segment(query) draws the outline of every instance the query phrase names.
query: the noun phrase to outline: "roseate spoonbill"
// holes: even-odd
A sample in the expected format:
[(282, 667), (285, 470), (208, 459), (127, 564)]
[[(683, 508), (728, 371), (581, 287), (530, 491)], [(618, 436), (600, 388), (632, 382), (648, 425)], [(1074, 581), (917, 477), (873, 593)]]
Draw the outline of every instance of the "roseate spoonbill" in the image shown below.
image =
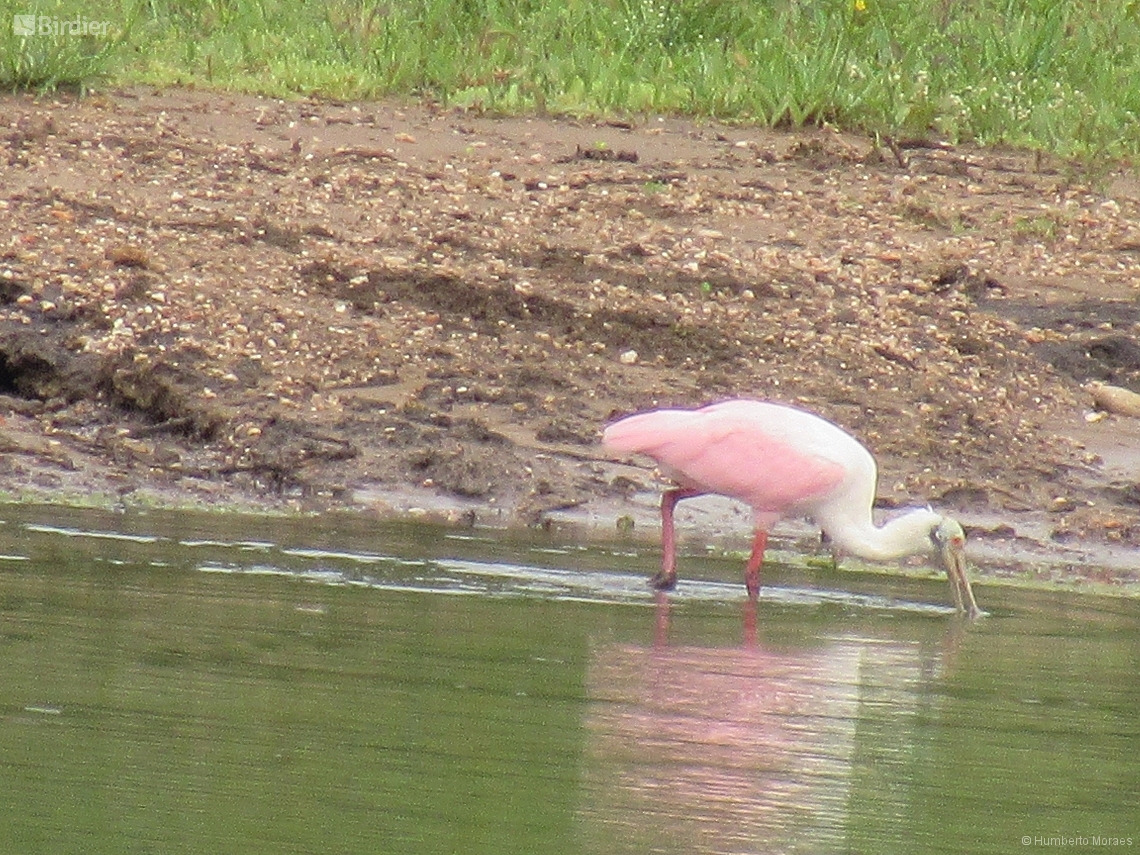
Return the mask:
[(877, 479), (877, 466), (870, 452), (855, 438), (825, 418), (791, 406), (754, 400), (730, 400), (696, 409), (662, 409), (629, 416), (607, 426), (603, 442), (610, 451), (625, 454), (640, 453), (654, 459), (676, 487), (665, 492), (661, 504), (663, 552), (662, 569), (650, 582), (659, 590), (671, 589), (677, 581), (673, 510), (680, 500), (712, 492), (750, 504), (755, 518), (755, 536), (744, 576), (750, 597), (758, 596), (761, 567), (769, 529), (779, 518), (798, 515), (812, 518), (840, 550), (874, 561), (885, 561), (917, 554), (936, 554), (943, 560), (957, 608), (973, 617), (980, 615), (966, 574), (965, 535), (959, 523), (926, 507), (909, 511), (877, 528), (871, 519)]

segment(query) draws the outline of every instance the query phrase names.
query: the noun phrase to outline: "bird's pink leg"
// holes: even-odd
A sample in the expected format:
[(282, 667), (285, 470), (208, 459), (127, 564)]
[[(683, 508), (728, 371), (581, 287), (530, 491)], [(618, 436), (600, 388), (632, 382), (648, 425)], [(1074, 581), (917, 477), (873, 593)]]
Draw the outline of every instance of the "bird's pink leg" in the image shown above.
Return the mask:
[(746, 566), (745, 575), (746, 588), (751, 599), (758, 599), (760, 584), (760, 572), (767, 541), (767, 531), (762, 528), (756, 528), (751, 555)]
[(702, 495), (701, 491), (689, 488), (677, 488), (666, 491), (663, 495), (661, 508), (663, 553), (662, 560), (662, 568), (649, 582), (657, 590), (671, 590), (677, 582), (676, 566), (676, 543), (674, 525), (674, 510), (677, 503), (684, 499)]

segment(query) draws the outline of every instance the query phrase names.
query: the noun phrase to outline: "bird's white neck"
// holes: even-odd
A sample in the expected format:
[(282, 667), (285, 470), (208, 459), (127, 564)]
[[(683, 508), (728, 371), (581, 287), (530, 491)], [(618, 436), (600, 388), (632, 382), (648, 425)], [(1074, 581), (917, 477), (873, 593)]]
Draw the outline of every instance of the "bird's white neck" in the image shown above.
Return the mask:
[(941, 523), (943, 517), (929, 508), (923, 508), (910, 511), (892, 519), (880, 527), (875, 526), (869, 515), (861, 520), (844, 517), (817, 521), (835, 544), (844, 552), (872, 561), (888, 561), (912, 555), (932, 553), (935, 548), (931, 540), (931, 531)]

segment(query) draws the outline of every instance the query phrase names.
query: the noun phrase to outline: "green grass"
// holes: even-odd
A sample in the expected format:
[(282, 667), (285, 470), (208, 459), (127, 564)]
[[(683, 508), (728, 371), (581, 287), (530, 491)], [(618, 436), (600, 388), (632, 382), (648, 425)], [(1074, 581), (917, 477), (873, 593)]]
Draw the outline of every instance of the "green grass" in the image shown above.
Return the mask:
[[(120, 46), (132, 16), (123, 14), (124, 9), (112, 4), (109, 16), (93, 15), (91, 7), (76, 3), (45, 2), (23, 3), (18, 0), (0, 0), (0, 88), (12, 90), (49, 90), (61, 87), (85, 88), (99, 80)], [(32, 26), (35, 34), (28, 36), (18, 35), (16, 16), (34, 15)], [(113, 22), (104, 27), (103, 20)]]
[[(0, 0), (0, 87), (32, 89), (106, 81), (205, 86), (275, 95), (310, 94), (344, 100), (399, 95), (492, 112), (692, 114), (776, 126), (820, 123), (894, 136), (935, 134), (956, 141), (1027, 145), (1064, 154), (1131, 156), (1140, 151), (1140, 2), (1021, 0), (759, 0), (458, 0), (331, 0), (114, 0), (95, 6), (70, 0)], [(12, 35), (12, 13), (69, 14), (109, 20), (114, 34), (105, 38)]]

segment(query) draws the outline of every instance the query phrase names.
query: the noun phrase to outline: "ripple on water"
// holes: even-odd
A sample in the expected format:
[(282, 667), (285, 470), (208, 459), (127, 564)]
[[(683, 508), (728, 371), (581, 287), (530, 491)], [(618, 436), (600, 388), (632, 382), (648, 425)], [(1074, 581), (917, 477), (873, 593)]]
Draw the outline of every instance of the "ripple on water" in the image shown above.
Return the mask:
[[(573, 570), (503, 562), (450, 559), (414, 560), (371, 553), (357, 553), (311, 549), (284, 549), (281, 554), (316, 561), (320, 566), (299, 569), (263, 564), (252, 565), (215, 563), (199, 565), (200, 572), (269, 575), (331, 585), (353, 585), (383, 590), (445, 594), (474, 594), (497, 597), (528, 596), (561, 601), (646, 605), (654, 604), (657, 594), (645, 584), (644, 576), (600, 570)], [(955, 611), (944, 605), (911, 602), (880, 595), (814, 588), (769, 586), (761, 589), (760, 599), (778, 604), (811, 607), (828, 605), (861, 610), (881, 610), (943, 616)], [(687, 579), (668, 595), (675, 602), (738, 602), (746, 596), (740, 583)], [(358, 566), (340, 568), (327, 565), (336, 560)], [(360, 572), (359, 565), (373, 567), (375, 572)]]

